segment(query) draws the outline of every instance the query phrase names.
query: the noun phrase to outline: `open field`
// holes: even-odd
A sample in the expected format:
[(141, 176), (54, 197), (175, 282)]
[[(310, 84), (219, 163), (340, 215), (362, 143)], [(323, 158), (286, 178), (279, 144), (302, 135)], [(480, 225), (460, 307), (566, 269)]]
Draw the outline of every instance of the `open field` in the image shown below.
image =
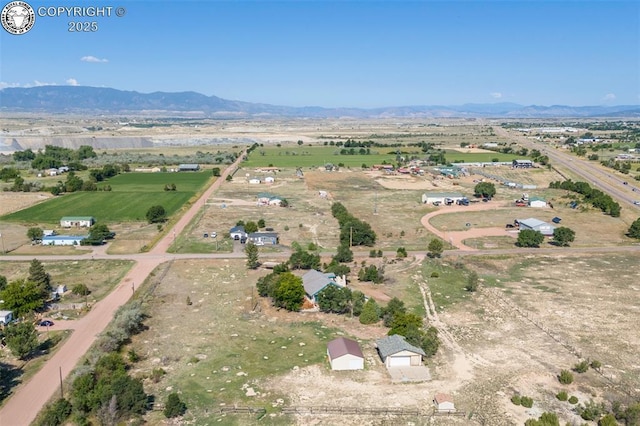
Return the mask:
[[(44, 203), (4, 216), (2, 220), (50, 224), (58, 223), (62, 216), (94, 216), (98, 221), (109, 223), (128, 221), (145, 221), (145, 214), (151, 205), (162, 205), (169, 216), (181, 208), (211, 177), (210, 173), (200, 172), (198, 173), (130, 173), (119, 175), (99, 185), (101, 187), (106, 184), (111, 185), (113, 191), (105, 192), (77, 192), (53, 198)], [(165, 184), (176, 184), (177, 191), (163, 191)]]

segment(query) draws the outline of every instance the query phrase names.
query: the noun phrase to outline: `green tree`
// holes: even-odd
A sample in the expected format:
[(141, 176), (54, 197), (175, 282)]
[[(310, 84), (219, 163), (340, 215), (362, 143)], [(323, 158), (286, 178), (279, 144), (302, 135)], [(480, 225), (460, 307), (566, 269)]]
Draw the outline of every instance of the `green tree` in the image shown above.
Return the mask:
[(360, 324), (373, 324), (378, 322), (380, 318), (381, 310), (375, 299), (369, 298), (364, 304), (362, 311), (359, 317)]
[(180, 416), (184, 414), (187, 409), (186, 404), (182, 401), (177, 393), (172, 393), (168, 395), (163, 412), (166, 418), (172, 418)]
[(36, 426), (54, 426), (63, 425), (72, 412), (72, 405), (67, 399), (59, 399), (55, 402), (47, 406), (38, 420), (37, 421)]
[(474, 188), (474, 195), (489, 198), (493, 197), (496, 193), (496, 189), (494, 184), (489, 182), (479, 182)]
[(618, 423), (614, 415), (610, 413), (609, 413), (604, 416), (598, 420), (598, 426), (618, 426)]
[(358, 278), (360, 281), (371, 282), (378, 284), (384, 281), (384, 270), (383, 266), (377, 267), (374, 265), (371, 265), (364, 267), (360, 270), (358, 274)]
[(517, 242), (516, 244), (520, 247), (539, 247), (544, 240), (544, 235), (538, 231), (533, 230), (529, 229), (524, 229), (526, 230), (521, 230), (518, 234)]
[(0, 299), (4, 300), (3, 309), (11, 310), (17, 318), (22, 317), (28, 314), (43, 308), (48, 295), (38, 284), (32, 281), (18, 280), (10, 282), (0, 294)]
[(220, 167), (214, 167), (213, 169), (212, 167), (212, 172), (213, 176), (218, 177), (222, 176), (221, 175), (221, 171)]
[(42, 229), (38, 227), (33, 227), (28, 229), (27, 234), (28, 238), (32, 241), (38, 241), (43, 239), (44, 233)]
[(473, 292), (477, 291), (478, 287), (479, 279), (477, 272), (473, 271), (471, 271), (468, 276), (467, 278), (467, 282), (464, 288), (468, 291)]
[(262, 218), (258, 220), (257, 224), (260, 229), (267, 227), (266, 226), (265, 219)]
[(566, 370), (562, 370), (558, 376), (557, 376), (560, 383), (567, 385), (572, 383), (574, 379), (573, 375), (570, 371)]
[(319, 254), (313, 254), (303, 250), (298, 250), (292, 253), (288, 261), (289, 266), (293, 269), (320, 269), (320, 258)]
[(29, 271), (29, 275), (27, 280), (35, 283), (41, 288), (43, 292), (47, 292), (51, 290), (51, 280), (50, 276), (46, 271), (43, 264), (37, 259), (33, 259), (30, 264)]
[(90, 244), (98, 245), (104, 243), (102, 242), (111, 236), (111, 232), (106, 224), (99, 223), (92, 226), (89, 231), (89, 234), (86, 240)]
[(567, 227), (559, 227), (554, 229), (553, 236), (553, 240), (557, 245), (562, 246), (569, 246), (569, 243), (574, 241), (575, 237), (575, 232), (571, 229)]
[(362, 312), (365, 302), (366, 304), (365, 296), (362, 292), (358, 290), (353, 290), (351, 298), (351, 312), (352, 316), (360, 316)]
[(299, 311), (303, 304), (305, 293), (302, 283), (302, 279), (289, 272), (286, 272), (279, 275), (277, 284), (273, 296), (273, 300), (275, 305), (286, 309), (290, 311)]
[(640, 218), (639, 218), (633, 222), (628, 231), (627, 235), (632, 238), (636, 239), (640, 239)]
[(249, 221), (244, 225), (245, 229), (245, 232), (249, 233), (253, 233), (258, 231), (258, 225), (253, 221)]
[(7, 284), (7, 279), (5, 276), (1, 275), (0, 276), (0, 292), (4, 290), (6, 288)]
[(440, 257), (443, 252), (444, 248), (444, 244), (441, 239), (435, 238), (430, 241), (430, 242), (427, 248), (428, 248), (428, 255), (435, 258)]
[(559, 420), (556, 414), (548, 412), (544, 412), (538, 419), (529, 419), (525, 422), (525, 426), (560, 426)]
[(406, 313), (406, 307), (403, 301), (397, 298), (398, 297), (393, 297), (387, 304), (382, 312), (385, 327), (391, 327), (393, 320), (396, 315)]
[(37, 348), (38, 344), (37, 332), (33, 323), (26, 321), (8, 325), (4, 332), (6, 344), (14, 356), (23, 359), (34, 350)]
[(80, 284), (76, 284), (72, 289), (72, 293), (78, 295), (82, 296), (86, 296), (91, 293), (90, 292), (89, 288), (84, 284), (82, 283)]
[(163, 206), (159, 205), (154, 205), (149, 208), (146, 214), (146, 218), (149, 223), (161, 223), (166, 221), (166, 212)]
[(341, 244), (338, 248), (336, 253), (333, 257), (333, 260), (340, 263), (347, 263), (353, 261), (353, 253), (349, 247), (348, 244)]
[(254, 269), (258, 268), (259, 264), (259, 251), (258, 247), (253, 242), (249, 241), (245, 246), (245, 253), (247, 257), (246, 263), (248, 269)]
[(406, 258), (407, 256), (407, 252), (405, 248), (404, 247), (400, 247), (397, 249), (396, 256), (398, 258)]
[(351, 311), (351, 307), (352, 293), (350, 289), (345, 287), (339, 287), (335, 285), (328, 285), (318, 293), (316, 298), (320, 311), (334, 313), (343, 314)]

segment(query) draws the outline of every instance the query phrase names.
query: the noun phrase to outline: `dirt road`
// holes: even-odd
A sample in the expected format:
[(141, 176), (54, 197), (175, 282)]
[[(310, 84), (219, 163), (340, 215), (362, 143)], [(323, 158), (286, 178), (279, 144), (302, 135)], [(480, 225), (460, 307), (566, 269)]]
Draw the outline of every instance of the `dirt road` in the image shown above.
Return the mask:
[(473, 228), (463, 231), (445, 231), (437, 229), (430, 223), (430, 219), (438, 215), (458, 212), (471, 211), (495, 210), (500, 208), (488, 203), (480, 203), (467, 206), (441, 206), (436, 211), (429, 213), (421, 218), (422, 225), (430, 232), (438, 236), (447, 242), (461, 250), (466, 251), (473, 251), (477, 250), (462, 243), (466, 239), (490, 236), (508, 236), (512, 237), (517, 236), (517, 233), (510, 232), (503, 228), (498, 228), (494, 227), (488, 228)]
[(136, 262), (112, 293), (96, 304), (87, 315), (73, 324), (74, 331), (69, 338), (31, 379), (17, 388), (16, 392), (7, 400), (0, 410), (0, 426), (27, 426), (33, 421), (42, 408), (54, 394), (60, 393), (60, 380), (66, 378), (94, 342), (99, 333), (103, 331), (112, 319), (116, 310), (130, 299), (136, 289), (158, 265), (172, 257), (164, 254), (174, 239), (174, 232), (179, 235), (197, 213), (202, 203), (216, 191), (227, 176), (237, 168), (245, 153), (238, 157), (235, 163), (224, 171), (221, 177), (217, 179), (168, 232), (149, 253), (135, 256)]

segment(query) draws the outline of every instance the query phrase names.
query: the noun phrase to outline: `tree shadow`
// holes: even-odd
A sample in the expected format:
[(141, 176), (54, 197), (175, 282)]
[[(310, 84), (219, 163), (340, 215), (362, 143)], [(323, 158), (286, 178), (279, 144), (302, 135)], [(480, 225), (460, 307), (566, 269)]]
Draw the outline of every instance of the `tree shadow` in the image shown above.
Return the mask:
[(12, 389), (21, 383), (20, 377), (22, 376), (23, 372), (20, 368), (18, 368), (13, 365), (2, 362), (0, 362), (0, 401), (2, 401), (6, 398), (12, 393)]

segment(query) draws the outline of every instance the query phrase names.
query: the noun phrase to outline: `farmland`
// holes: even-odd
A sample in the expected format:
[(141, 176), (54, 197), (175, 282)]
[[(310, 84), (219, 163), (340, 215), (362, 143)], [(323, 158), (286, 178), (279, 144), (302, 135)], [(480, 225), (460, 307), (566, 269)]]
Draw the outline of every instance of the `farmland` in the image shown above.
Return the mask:
[[(145, 221), (145, 214), (151, 205), (162, 205), (169, 216), (173, 214), (192, 198), (212, 175), (205, 172), (197, 173), (129, 173), (119, 175), (101, 184), (100, 188), (107, 184), (111, 186), (112, 191), (78, 192), (59, 196), (23, 210), (6, 215), (1, 219), (10, 221), (53, 224), (58, 223), (61, 216), (94, 216), (99, 221), (109, 223), (136, 221)], [(162, 188), (167, 184), (176, 184), (177, 191), (166, 191)]]

